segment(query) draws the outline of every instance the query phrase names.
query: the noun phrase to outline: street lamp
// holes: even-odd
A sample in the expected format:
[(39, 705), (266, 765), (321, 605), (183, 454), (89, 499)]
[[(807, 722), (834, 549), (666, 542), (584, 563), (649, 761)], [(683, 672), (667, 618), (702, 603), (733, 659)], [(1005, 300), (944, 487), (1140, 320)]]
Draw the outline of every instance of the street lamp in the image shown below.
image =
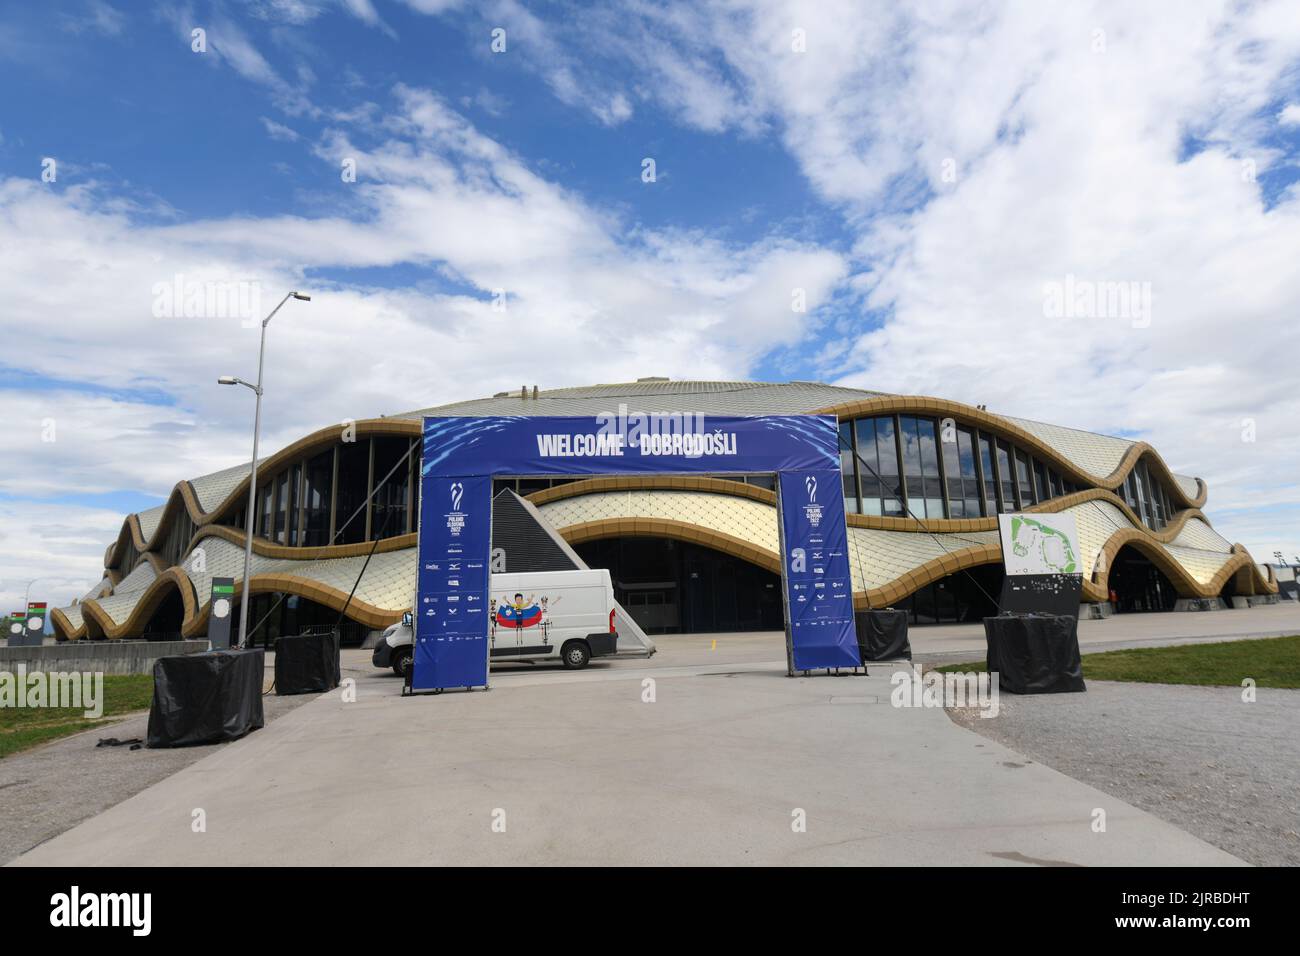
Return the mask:
[(263, 375), (266, 329), (272, 318), (290, 298), (309, 302), (311, 297), (292, 290), (282, 299), (261, 323), (261, 333), (257, 382), (253, 384), (233, 376), (220, 376), (217, 383), (224, 385), (242, 385), (251, 389), (256, 394), (254, 433), (246, 524), (245, 556), (244, 560), (238, 646), (244, 647), (248, 636), (246, 632), (250, 600), (249, 587), (252, 545), (254, 525), (261, 404), (263, 392)]
[(26, 615), (30, 600), (30, 593), (32, 585), (43, 578), (39, 577), (30, 580), (27, 584), (23, 605), (24, 615)]

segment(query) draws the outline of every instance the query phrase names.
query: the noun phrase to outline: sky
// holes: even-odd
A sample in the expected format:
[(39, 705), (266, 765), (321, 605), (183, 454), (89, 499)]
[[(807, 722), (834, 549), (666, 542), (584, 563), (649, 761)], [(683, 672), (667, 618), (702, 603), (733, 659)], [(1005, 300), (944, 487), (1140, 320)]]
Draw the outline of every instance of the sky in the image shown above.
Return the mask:
[(1300, 554), (1300, 17), (1288, 2), (1001, 3), (729, 2), (520, 3), (515, 0), (52, 0), (39, 4), (0, 2), (0, 454), (0, 610), (18, 609), (25, 592), (59, 606), (92, 588), (125, 514), (162, 503), (176, 482), (248, 460), (253, 396), (215, 383), (219, 374), (255, 378), (259, 318), (292, 288), (314, 298), (286, 305), (270, 327), (262, 446), (268, 453), (323, 425), (538, 384), (545, 388), (664, 375), (676, 379), (806, 379), (983, 404), (993, 411), (1151, 442), (1175, 471), (1207, 480), (1211, 523), (1261, 560)]

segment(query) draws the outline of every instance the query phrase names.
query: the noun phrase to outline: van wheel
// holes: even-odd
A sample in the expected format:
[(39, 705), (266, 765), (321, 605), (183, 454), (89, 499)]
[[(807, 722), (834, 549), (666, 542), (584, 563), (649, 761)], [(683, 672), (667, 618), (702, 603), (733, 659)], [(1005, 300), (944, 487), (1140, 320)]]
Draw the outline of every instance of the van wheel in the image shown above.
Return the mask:
[(392, 668), (396, 675), (403, 678), (407, 677), (411, 672), (413, 668), (413, 649), (409, 648), (404, 648), (396, 651), (392, 661)]
[(565, 669), (581, 669), (586, 667), (590, 659), (590, 652), (585, 642), (575, 640), (564, 645), (561, 651), (561, 656)]

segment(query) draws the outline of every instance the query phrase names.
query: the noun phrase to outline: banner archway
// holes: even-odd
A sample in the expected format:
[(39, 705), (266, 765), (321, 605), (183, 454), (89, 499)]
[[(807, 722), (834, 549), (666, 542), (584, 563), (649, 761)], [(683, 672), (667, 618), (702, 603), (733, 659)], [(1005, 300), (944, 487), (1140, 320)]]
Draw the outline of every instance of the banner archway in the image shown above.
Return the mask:
[(621, 413), (591, 417), (428, 417), (423, 423), (414, 660), (412, 692), (487, 686), (489, 659), (489, 593), (492, 483), (495, 476), (587, 477), (597, 475), (776, 475), (788, 672), (861, 666), (854, 623), (847, 533), (840, 481), (838, 425), (835, 416), (802, 415), (745, 417)]

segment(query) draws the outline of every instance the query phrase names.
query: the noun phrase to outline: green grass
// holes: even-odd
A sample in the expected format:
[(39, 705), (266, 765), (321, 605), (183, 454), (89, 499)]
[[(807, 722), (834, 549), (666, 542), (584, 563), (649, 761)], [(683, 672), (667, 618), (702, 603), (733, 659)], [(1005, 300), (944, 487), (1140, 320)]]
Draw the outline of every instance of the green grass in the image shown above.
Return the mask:
[[(1192, 685), (1239, 686), (1244, 679), (1252, 678), (1260, 688), (1300, 688), (1300, 636), (1112, 651), (1082, 655), (1084, 679)], [(942, 672), (984, 671), (985, 661), (948, 665), (936, 669)]]
[(94, 720), (83, 717), (84, 709), (62, 708), (30, 708), (0, 707), (0, 759), (49, 741), (98, 726), (108, 726), (123, 716), (146, 709), (150, 706), (153, 690), (153, 674), (138, 675), (104, 675), (103, 716)]

